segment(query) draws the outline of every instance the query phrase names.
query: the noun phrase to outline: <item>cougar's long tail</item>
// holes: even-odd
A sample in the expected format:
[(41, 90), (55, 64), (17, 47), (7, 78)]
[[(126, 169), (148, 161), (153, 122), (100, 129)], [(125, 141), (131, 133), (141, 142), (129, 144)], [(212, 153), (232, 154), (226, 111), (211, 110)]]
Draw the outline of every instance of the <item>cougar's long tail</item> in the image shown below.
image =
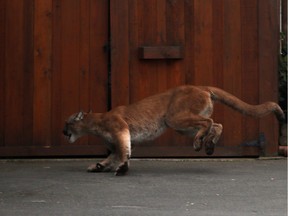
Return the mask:
[(280, 122), (284, 122), (285, 120), (285, 116), (283, 111), (277, 103), (271, 102), (266, 102), (262, 104), (258, 105), (251, 105), (246, 103), (233, 95), (218, 88), (212, 87), (208, 87), (206, 88), (210, 91), (212, 100), (221, 102), (222, 103), (242, 113), (243, 114), (251, 116), (260, 118), (273, 112), (277, 118)]

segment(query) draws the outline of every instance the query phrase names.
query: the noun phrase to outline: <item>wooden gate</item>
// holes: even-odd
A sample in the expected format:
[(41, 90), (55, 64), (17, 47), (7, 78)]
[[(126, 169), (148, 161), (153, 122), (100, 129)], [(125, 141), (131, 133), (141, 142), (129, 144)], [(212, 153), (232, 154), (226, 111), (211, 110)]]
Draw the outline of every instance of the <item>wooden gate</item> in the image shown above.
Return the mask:
[(0, 126), (0, 156), (48, 156), (71, 155), (102, 155), (105, 151), (99, 140), (85, 138), (73, 145), (69, 144), (64, 138), (62, 134), (64, 122), (69, 115), (82, 109), (92, 109), (96, 112), (107, 111), (108, 97), (107, 91), (108, 63), (108, 56), (103, 47), (108, 41), (108, 2), (104, 0), (35, 0), (22, 1), (16, 0), (0, 1), (0, 27), (1, 31), (0, 42), (0, 57), (1, 63), (0, 72), (0, 110), (2, 114)]
[[(0, 4), (0, 109), (1, 116), (0, 127), (0, 156), (45, 156), (102, 155), (106, 152), (100, 140), (91, 137), (82, 139), (73, 145), (67, 143), (61, 133), (64, 122), (69, 115), (82, 109), (103, 112), (118, 105), (128, 104), (148, 96), (182, 84), (211, 85), (223, 88), (250, 103), (255, 104), (269, 100), (277, 101), (277, 69), (279, 0), (269, 0), (109, 0), (29, 0), (25, 1), (11, 0), (2, 0)], [(264, 151), (266, 155), (277, 155), (277, 123), (272, 116), (260, 121), (245, 117), (219, 104), (215, 110), (214, 120), (224, 125), (223, 135), (215, 152), (215, 156), (259, 156), (260, 145), (265, 144)], [(132, 155), (140, 157), (157, 156), (166, 157), (205, 156), (202, 152), (197, 153), (193, 150), (191, 140), (170, 131), (153, 142), (148, 142), (136, 148)]]
[[(179, 0), (127, 0), (123, 1), (111, 0), (112, 76), (112, 106), (131, 103), (148, 96), (182, 84), (205, 85), (217, 86), (224, 89), (251, 104), (256, 104), (269, 100), (277, 101), (277, 71), (279, 7), (279, 2), (272, 0), (265, 1), (251, 0), (193, 0), (189, 1)], [(259, 155), (259, 148), (263, 148), (267, 155), (277, 155), (277, 122), (270, 116), (260, 121), (242, 116), (226, 107), (218, 105), (215, 110), (214, 118), (216, 122), (222, 123), (224, 127), (223, 135), (215, 151), (215, 156), (246, 156)], [(191, 140), (180, 136), (173, 131), (156, 140), (137, 147), (134, 151), (134, 156), (206, 156), (202, 151), (198, 153), (193, 150)]]

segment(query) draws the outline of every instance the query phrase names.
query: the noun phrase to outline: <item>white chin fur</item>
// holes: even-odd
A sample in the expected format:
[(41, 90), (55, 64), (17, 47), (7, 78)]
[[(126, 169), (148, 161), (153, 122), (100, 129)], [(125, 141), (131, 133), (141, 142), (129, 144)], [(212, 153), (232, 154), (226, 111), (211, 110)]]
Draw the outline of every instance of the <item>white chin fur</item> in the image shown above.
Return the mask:
[(77, 137), (73, 135), (71, 135), (68, 141), (70, 142), (68, 143), (74, 143), (77, 139)]

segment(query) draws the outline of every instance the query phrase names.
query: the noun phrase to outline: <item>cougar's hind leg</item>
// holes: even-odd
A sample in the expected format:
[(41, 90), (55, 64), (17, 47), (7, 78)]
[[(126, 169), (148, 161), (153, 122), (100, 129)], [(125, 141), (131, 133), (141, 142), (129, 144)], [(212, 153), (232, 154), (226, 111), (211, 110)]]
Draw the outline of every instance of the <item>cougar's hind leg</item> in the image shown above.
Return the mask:
[(185, 112), (187, 113), (183, 113), (172, 116), (173, 117), (169, 116), (166, 120), (166, 124), (170, 127), (179, 132), (186, 135), (194, 136), (194, 139), (193, 146), (196, 151), (200, 151), (202, 147), (202, 139), (209, 133), (213, 123), (213, 119), (203, 117), (189, 112), (190, 113)]
[(207, 155), (211, 155), (215, 152), (214, 151), (215, 146), (219, 139), (222, 133), (223, 126), (221, 124), (213, 123), (213, 124), (209, 133), (204, 137), (203, 142), (205, 147), (205, 151)]

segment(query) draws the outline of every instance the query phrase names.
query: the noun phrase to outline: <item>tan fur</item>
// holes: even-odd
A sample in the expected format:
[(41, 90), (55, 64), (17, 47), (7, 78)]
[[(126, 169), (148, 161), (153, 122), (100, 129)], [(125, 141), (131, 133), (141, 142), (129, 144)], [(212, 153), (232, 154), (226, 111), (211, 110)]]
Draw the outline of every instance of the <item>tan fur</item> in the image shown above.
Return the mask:
[(88, 171), (95, 172), (116, 170), (116, 175), (123, 175), (128, 171), (129, 161), (131, 154), (131, 142), (136, 143), (147, 140), (151, 140), (162, 134), (167, 128), (171, 128), (182, 134), (193, 137), (193, 145), (195, 150), (199, 151), (204, 144), (207, 155), (213, 154), (214, 146), (217, 142), (222, 132), (222, 125), (213, 122), (210, 117), (213, 111), (213, 101), (219, 101), (244, 114), (256, 117), (261, 117), (270, 113), (274, 113), (279, 120), (284, 120), (284, 114), (280, 107), (274, 102), (269, 102), (259, 105), (250, 105), (244, 102), (232, 95), (220, 89), (213, 87), (189, 86), (181, 86), (144, 99), (136, 103), (126, 106), (117, 107), (106, 113), (77, 113), (71, 116), (66, 123), (63, 132), (70, 142), (74, 142), (83, 135), (90, 134), (102, 137), (106, 141), (111, 152), (107, 159), (98, 164), (94, 164), (88, 167)]

